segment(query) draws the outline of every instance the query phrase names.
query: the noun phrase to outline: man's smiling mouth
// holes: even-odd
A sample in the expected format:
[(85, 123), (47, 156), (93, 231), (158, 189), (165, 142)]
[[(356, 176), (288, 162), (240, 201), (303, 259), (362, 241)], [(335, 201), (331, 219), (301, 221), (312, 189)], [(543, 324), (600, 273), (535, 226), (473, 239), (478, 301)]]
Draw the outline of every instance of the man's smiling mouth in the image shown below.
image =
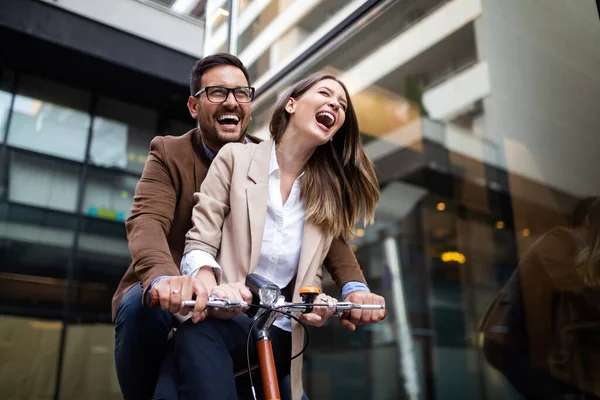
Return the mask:
[(240, 120), (239, 116), (238, 116), (234, 114), (222, 114), (224, 115), (220, 115), (217, 119), (217, 122), (222, 125), (232, 125), (234, 126), (238, 124)]

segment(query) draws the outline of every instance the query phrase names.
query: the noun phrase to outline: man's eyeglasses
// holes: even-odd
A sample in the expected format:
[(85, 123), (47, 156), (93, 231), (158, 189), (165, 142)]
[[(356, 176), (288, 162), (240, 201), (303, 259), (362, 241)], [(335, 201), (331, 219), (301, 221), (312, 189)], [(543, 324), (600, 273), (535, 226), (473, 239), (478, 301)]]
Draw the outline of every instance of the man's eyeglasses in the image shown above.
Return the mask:
[(235, 99), (240, 103), (248, 103), (252, 101), (254, 97), (255, 89), (252, 87), (241, 87), (229, 88), (222, 86), (207, 86), (196, 93), (194, 97), (198, 97), (204, 92), (205, 92), (209, 101), (213, 103), (221, 103), (225, 101), (228, 97), (230, 92), (233, 92)]

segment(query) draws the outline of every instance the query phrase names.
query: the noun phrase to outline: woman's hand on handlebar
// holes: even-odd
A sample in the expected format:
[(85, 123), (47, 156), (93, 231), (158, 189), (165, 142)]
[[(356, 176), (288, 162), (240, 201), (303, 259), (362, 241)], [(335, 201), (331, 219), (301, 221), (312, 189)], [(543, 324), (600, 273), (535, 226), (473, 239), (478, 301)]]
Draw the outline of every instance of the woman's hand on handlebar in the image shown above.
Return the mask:
[(335, 298), (328, 296), (321, 292), (317, 297), (313, 303), (322, 303), (331, 304), (333, 307), (313, 307), (312, 312), (308, 313), (300, 313), (299, 319), (305, 324), (314, 326), (319, 327), (323, 325), (331, 316), (335, 314), (336, 310), (333, 306), (338, 301)]
[[(221, 299), (243, 301), (248, 303), (252, 303), (252, 294), (249, 289), (245, 286), (244, 282), (238, 282), (234, 283), (229, 283), (213, 287), (210, 293), (210, 296), (214, 296)], [(209, 316), (220, 319), (228, 320), (232, 318), (241, 312), (245, 311), (248, 307), (241, 308), (236, 306), (236, 308), (213, 310), (215, 309), (208, 309)]]

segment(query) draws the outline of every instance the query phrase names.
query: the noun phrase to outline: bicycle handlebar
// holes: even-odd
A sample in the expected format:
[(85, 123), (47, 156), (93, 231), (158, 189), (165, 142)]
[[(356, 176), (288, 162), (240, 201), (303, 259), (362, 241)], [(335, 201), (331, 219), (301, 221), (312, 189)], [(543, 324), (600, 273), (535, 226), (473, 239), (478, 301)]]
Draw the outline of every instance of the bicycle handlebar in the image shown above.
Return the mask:
[(337, 302), (330, 305), (327, 303), (287, 303), (279, 308), (286, 308), (290, 311), (303, 311), (310, 307), (330, 307), (336, 309), (336, 311), (348, 311), (353, 309), (372, 310), (382, 310), (386, 307), (382, 305), (372, 304), (359, 304), (348, 302)]
[[(334, 308), (338, 313), (348, 311), (353, 309), (370, 310), (380, 310), (385, 309), (385, 305), (371, 304), (359, 304), (348, 302), (322, 303), (293, 303), (284, 301), (282, 302), (278, 302), (269, 308), (279, 311), (286, 312), (298, 311), (305, 312), (310, 310), (314, 307), (325, 307)], [(217, 309), (221, 308), (225, 309), (240, 308), (248, 307), (253, 305), (243, 301), (223, 299), (214, 296), (210, 296), (206, 306), (212, 308)], [(195, 305), (195, 300), (191, 300), (189, 301), (183, 301), (180, 307), (188, 307), (193, 308)]]

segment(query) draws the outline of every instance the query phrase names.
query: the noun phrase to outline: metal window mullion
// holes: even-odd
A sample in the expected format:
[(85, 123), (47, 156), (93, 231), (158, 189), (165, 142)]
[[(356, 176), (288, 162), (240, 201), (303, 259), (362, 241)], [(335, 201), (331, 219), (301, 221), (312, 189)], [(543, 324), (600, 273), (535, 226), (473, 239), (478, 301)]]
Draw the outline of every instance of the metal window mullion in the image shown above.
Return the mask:
[(1, 172), (0, 177), (3, 190), (0, 194), (0, 199), (5, 201), (8, 197), (8, 187), (9, 183), (8, 174), (8, 166), (9, 164), (7, 156), (7, 145), (8, 135), (12, 121), (14, 107), (18, 85), (19, 75), (15, 70), (11, 88), (11, 100), (9, 106), (7, 118), (1, 144), (0, 153)]
[(228, 52), (233, 55), (237, 55), (238, 51), (238, 39), (239, 31), (238, 33), (239, 11), (239, 0), (229, 0), (228, 9), (229, 13), (228, 18), (228, 42), (227, 44)]
[(391, 275), (393, 304), (394, 315), (397, 326), (398, 337), (397, 338), (397, 347), (400, 369), (399, 373), (404, 379), (404, 395), (407, 399), (414, 400), (418, 400), (421, 396), (419, 392), (418, 373), (412, 334), (408, 318), (403, 287), (402, 267), (395, 237), (390, 235), (383, 240), (385, 258)]

